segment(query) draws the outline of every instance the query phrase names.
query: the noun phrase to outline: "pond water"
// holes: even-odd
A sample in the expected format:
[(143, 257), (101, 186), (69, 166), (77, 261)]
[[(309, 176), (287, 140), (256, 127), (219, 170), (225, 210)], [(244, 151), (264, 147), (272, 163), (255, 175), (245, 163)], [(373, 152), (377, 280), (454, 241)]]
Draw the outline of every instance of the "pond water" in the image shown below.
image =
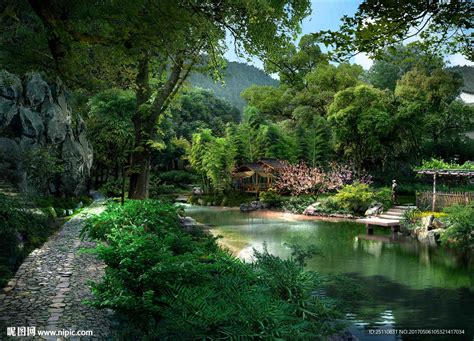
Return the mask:
[[(316, 245), (321, 254), (308, 261), (308, 269), (338, 278), (340, 284), (327, 287), (328, 295), (341, 298), (348, 303), (346, 318), (350, 324), (349, 330), (361, 340), (474, 340), (474, 262), (445, 248), (431, 248), (421, 245), (410, 238), (392, 238), (389, 229), (376, 229), (374, 236), (365, 236), (365, 225), (349, 222), (339, 222), (315, 220), (289, 214), (264, 211), (245, 213), (233, 209), (187, 206), (186, 213), (198, 221), (211, 226), (213, 233), (222, 236), (221, 243), (243, 259), (251, 261), (253, 248), (262, 250), (264, 241), (270, 253), (283, 257), (290, 256), (291, 250), (286, 244)], [(464, 329), (464, 335), (427, 336), (373, 335), (368, 333), (382, 333), (395, 328), (404, 330), (415, 329)]]

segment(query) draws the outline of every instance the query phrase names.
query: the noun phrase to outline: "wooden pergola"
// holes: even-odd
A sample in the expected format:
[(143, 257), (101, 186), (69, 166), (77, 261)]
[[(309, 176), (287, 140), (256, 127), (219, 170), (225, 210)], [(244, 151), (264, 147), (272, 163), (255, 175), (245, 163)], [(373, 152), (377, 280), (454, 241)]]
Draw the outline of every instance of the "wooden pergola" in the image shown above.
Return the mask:
[(417, 174), (427, 175), (431, 175), (433, 177), (432, 206), (432, 210), (435, 211), (436, 201), (436, 193), (437, 177), (440, 176), (461, 177), (466, 178), (474, 178), (474, 170), (458, 170), (454, 169), (450, 170), (444, 169), (428, 169), (426, 170), (417, 170)]

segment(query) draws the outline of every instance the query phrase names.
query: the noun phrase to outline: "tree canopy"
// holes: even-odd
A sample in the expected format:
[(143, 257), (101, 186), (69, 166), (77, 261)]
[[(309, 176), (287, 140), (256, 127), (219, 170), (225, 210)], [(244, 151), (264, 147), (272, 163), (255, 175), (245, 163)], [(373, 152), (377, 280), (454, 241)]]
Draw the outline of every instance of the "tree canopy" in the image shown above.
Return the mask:
[(365, 0), (360, 5), (354, 16), (343, 16), (340, 28), (336, 31), (327, 30), (317, 33), (318, 39), (326, 45), (334, 48), (330, 55), (339, 60), (346, 60), (355, 53), (364, 52), (373, 57), (378, 57), (384, 50), (400, 43), (404, 40), (418, 35), (424, 47), (434, 53), (438, 53), (440, 49), (452, 53), (460, 52), (469, 60), (474, 60), (474, 53), (472, 45), (473, 34), (472, 29), (472, 1), (437, 1)]

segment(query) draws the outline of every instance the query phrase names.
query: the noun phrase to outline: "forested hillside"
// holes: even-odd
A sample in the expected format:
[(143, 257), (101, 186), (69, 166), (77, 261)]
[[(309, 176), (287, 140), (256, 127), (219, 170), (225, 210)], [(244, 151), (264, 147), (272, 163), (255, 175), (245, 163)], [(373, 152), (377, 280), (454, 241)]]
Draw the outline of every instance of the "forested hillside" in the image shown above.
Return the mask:
[(199, 73), (192, 73), (189, 78), (189, 83), (194, 86), (211, 90), (216, 96), (224, 98), (241, 111), (246, 104), (246, 102), (240, 95), (241, 92), (252, 85), (278, 85), (278, 81), (272, 78), (263, 71), (253, 66), (248, 65), (244, 63), (234, 62), (228, 62), (226, 70), (223, 72), (224, 76), (223, 78), (224, 84), (220, 82), (215, 82), (210, 76)]
[(452, 70), (460, 73), (463, 77), (464, 81), (464, 85), (462, 89), (464, 91), (470, 93), (474, 93), (474, 67), (472, 66), (456, 66), (449, 68)]

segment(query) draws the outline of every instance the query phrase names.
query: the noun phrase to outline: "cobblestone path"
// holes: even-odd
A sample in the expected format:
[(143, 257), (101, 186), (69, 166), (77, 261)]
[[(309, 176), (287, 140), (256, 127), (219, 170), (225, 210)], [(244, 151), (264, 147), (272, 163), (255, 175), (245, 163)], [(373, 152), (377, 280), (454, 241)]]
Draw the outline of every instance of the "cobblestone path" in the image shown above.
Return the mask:
[[(80, 241), (79, 235), (86, 215), (100, 213), (105, 207), (97, 202), (65, 223), (59, 232), (54, 235), (40, 248), (33, 251), (19, 268), (14, 277), (0, 293), (0, 340), (62, 340), (67, 338), (59, 337), (38, 337), (38, 330), (53, 330), (92, 331), (94, 336), (69, 337), (68, 340), (108, 340), (111, 335), (112, 312), (96, 309), (85, 304), (84, 301), (93, 298), (88, 285), (89, 280), (98, 281), (103, 274), (104, 264), (96, 258), (95, 254), (80, 252), (80, 249), (94, 248), (94, 243)], [(36, 337), (7, 337), (7, 327), (15, 327), (16, 334), (25, 332), (18, 327), (26, 327), (26, 335), (29, 327), (36, 327)]]

